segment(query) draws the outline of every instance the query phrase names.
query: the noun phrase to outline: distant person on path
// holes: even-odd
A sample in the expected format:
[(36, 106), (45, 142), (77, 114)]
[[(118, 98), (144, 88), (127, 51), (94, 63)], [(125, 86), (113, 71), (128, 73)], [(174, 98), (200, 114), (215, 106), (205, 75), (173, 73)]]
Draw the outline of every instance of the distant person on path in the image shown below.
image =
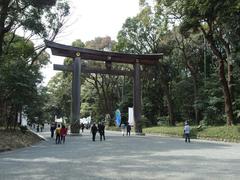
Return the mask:
[(98, 129), (100, 136), (100, 140), (101, 142), (103, 138), (105, 142), (105, 126), (103, 122), (102, 122), (98, 124)]
[(125, 127), (126, 127), (124, 123), (121, 124), (121, 128), (122, 136), (126, 135), (125, 134)]
[(42, 123), (40, 129), (42, 133), (44, 128), (44, 123), (43, 125)]
[(64, 124), (63, 126), (62, 124), (62, 127), (60, 131), (61, 139), (61, 140), (63, 143), (64, 145), (65, 141), (65, 138), (67, 134), (67, 129)]
[(82, 122), (81, 124), (81, 128), (82, 132), (83, 133), (85, 126)]
[(59, 124), (58, 126), (55, 131), (56, 131), (56, 144), (61, 144), (60, 135), (60, 133), (61, 129)]
[(37, 126), (37, 132), (39, 132), (39, 123)]
[(189, 142), (190, 144), (190, 128), (188, 120), (187, 122), (186, 120), (184, 128), (185, 142)]
[(130, 136), (131, 128), (131, 126), (128, 122), (127, 127), (127, 136)]
[(54, 136), (54, 132), (56, 128), (56, 124), (55, 123), (51, 123), (50, 129), (51, 133), (51, 138), (55, 137)]
[(91, 128), (92, 137), (92, 141), (95, 141), (96, 134), (98, 130), (96, 125), (95, 124), (94, 122)]

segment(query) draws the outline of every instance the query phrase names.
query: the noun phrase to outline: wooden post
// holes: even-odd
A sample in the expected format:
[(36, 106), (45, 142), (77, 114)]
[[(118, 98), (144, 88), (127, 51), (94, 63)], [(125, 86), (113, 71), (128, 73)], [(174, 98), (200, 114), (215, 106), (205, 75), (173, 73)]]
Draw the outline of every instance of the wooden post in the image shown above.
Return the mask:
[(135, 129), (135, 133), (139, 135), (143, 134), (142, 133), (141, 116), (141, 90), (140, 73), (140, 65), (139, 60), (136, 60), (136, 63), (134, 65), (134, 87), (133, 91), (134, 98), (133, 102), (134, 110), (134, 115)]

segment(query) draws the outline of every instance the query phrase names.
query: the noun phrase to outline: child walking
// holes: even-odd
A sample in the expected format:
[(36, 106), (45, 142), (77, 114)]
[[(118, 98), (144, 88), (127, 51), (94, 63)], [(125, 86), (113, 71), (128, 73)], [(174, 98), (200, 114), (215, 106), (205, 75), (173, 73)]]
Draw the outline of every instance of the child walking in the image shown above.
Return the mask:
[(67, 129), (64, 124), (63, 126), (62, 124), (62, 127), (60, 131), (61, 139), (61, 140), (63, 143), (64, 145), (65, 141), (65, 138), (67, 134)]
[(188, 121), (186, 121), (185, 124), (184, 128), (185, 142), (189, 142), (190, 144), (190, 127)]

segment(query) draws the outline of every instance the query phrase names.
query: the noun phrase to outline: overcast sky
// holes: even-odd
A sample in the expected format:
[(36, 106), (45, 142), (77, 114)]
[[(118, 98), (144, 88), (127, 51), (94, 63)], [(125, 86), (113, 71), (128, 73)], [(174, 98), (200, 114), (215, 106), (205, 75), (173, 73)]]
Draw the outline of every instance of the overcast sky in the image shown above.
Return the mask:
[[(70, 44), (77, 39), (81, 39), (84, 43), (85, 41), (92, 40), (96, 37), (101, 37), (110, 36), (115, 41), (118, 32), (127, 18), (130, 17), (136, 16), (139, 11), (139, 0), (70, 0), (71, 14), (67, 21), (67, 25), (63, 29), (63, 31), (58, 37), (55, 41), (61, 43), (68, 45), (72, 45)], [(53, 71), (53, 64), (63, 64), (63, 58), (55, 56), (51, 56), (51, 60), (52, 64), (50, 64), (42, 70), (44, 77), (44, 85), (46, 85), (50, 78), (55, 75), (57, 71)], [(48, 50), (49, 54), (51, 52)]]

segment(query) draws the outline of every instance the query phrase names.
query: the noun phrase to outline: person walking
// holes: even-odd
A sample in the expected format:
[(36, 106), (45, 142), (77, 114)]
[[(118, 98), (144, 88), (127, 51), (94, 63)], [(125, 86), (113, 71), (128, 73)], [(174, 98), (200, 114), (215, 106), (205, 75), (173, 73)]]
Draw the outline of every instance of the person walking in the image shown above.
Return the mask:
[(51, 133), (51, 138), (55, 137), (54, 136), (54, 132), (56, 128), (56, 124), (53, 122), (52, 121), (50, 129)]
[(127, 127), (127, 136), (130, 136), (131, 128), (131, 126), (128, 122)]
[(67, 134), (67, 129), (64, 124), (63, 126), (62, 124), (62, 127), (60, 131), (61, 139), (61, 140), (63, 143), (64, 145), (65, 141), (65, 138)]
[(92, 141), (95, 141), (96, 134), (98, 130), (96, 125), (95, 124), (94, 122), (91, 128), (92, 137)]
[(102, 123), (102, 133), (103, 139), (105, 142), (105, 126), (103, 122)]
[(61, 144), (60, 135), (61, 127), (60, 129), (60, 124), (59, 124), (55, 131), (57, 132), (55, 132), (56, 136), (56, 141), (55, 139), (56, 143), (57, 144)]
[(85, 126), (82, 122), (81, 124), (81, 128), (82, 132), (83, 133)]
[(44, 124), (42, 123), (40, 128), (41, 132), (43, 132), (44, 126)]
[(184, 128), (185, 142), (189, 142), (190, 144), (190, 128), (188, 120), (187, 122), (186, 120)]
[(102, 141), (102, 138), (105, 142), (105, 124), (104, 126), (103, 122), (102, 122), (98, 124), (98, 129), (100, 136), (100, 141)]
[(125, 127), (126, 127), (124, 123), (121, 124), (121, 128), (122, 136), (126, 135), (125, 134)]

